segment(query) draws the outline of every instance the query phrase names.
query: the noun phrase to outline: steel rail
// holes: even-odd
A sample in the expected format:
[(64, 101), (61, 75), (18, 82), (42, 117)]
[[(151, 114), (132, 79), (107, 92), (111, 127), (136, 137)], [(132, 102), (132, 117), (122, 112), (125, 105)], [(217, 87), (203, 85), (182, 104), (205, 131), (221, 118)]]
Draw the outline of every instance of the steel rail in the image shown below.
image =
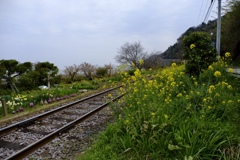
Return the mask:
[(48, 143), (54, 139), (55, 138), (61, 135), (61, 133), (62, 133), (68, 130), (73, 127), (77, 124), (83, 121), (101, 110), (110, 104), (110, 103), (115, 101), (119, 99), (125, 95), (125, 93), (121, 95), (101, 105), (95, 109), (87, 113), (75, 120), (67, 124), (55, 131), (46, 136), (34, 143), (22, 149), (16, 153), (7, 158), (6, 160), (11, 160), (22, 159), (24, 158), (38, 149), (44, 145)]
[(43, 113), (35, 116), (29, 119), (24, 120), (13, 124), (2, 128), (0, 128), (0, 137), (5, 134), (13, 130), (25, 125), (26, 124), (30, 124), (35, 122), (33, 121), (35, 121), (51, 114), (62, 110), (68, 107), (76, 104), (90, 99), (96, 97), (100, 95), (116, 89), (122, 87), (122, 85), (119, 85), (119, 86), (108, 89), (98, 93), (92, 95), (81, 99), (67, 104), (62, 106), (49, 111)]

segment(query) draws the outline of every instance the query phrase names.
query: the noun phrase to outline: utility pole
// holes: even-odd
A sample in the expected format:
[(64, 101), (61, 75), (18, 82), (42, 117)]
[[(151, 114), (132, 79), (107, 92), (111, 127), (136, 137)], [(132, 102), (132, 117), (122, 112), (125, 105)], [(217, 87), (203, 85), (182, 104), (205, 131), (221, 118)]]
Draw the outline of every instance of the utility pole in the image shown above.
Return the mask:
[(218, 0), (218, 14), (217, 27), (216, 42), (216, 49), (219, 55), (220, 55), (220, 42), (221, 28), (221, 0)]

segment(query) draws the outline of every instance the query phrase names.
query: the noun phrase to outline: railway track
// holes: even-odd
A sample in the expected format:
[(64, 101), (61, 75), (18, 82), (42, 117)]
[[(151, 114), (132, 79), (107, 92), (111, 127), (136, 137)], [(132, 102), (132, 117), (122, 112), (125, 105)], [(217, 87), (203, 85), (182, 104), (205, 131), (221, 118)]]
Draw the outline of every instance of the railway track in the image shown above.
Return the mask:
[(122, 86), (118, 86), (93, 95), (54, 109), (38, 115), (23, 121), (0, 128), (0, 159), (22, 159), (28, 156), (41, 147), (47, 144), (71, 129), (78, 124), (84, 121), (90, 117), (97, 113), (114, 101), (121, 98), (124, 95), (119, 95), (118, 89)]

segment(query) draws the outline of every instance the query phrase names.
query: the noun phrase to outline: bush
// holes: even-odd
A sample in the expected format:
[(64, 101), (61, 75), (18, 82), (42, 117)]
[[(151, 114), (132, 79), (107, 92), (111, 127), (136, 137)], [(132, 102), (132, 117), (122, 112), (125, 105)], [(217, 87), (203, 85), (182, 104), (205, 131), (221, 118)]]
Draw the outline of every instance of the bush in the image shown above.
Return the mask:
[(200, 73), (204, 70), (208, 68), (209, 64), (210, 65), (217, 60), (217, 53), (215, 49), (211, 46), (211, 39), (210, 35), (204, 32), (194, 32), (189, 35), (190, 36), (186, 36), (183, 38), (183, 42), (185, 53), (182, 57), (188, 60), (185, 67), (186, 73), (187, 73), (191, 76), (196, 76), (198, 77)]
[(137, 70), (135, 69), (130, 69), (132, 70), (128, 70), (128, 74), (131, 76), (133, 76), (135, 71)]
[(82, 81), (82, 82), (78, 84), (74, 84), (72, 87), (72, 89), (97, 89), (99, 87), (97, 82), (95, 81), (89, 81), (91, 82), (87, 81)]
[(96, 75), (99, 77), (105, 77), (103, 76), (107, 75), (107, 69), (105, 68), (99, 67), (96, 71)]

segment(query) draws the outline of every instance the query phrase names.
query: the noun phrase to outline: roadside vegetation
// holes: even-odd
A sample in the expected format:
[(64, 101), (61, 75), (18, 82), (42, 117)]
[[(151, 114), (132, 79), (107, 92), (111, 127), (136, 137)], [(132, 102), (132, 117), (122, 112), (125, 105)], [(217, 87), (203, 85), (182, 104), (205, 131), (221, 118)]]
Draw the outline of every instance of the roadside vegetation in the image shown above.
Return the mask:
[[(240, 136), (239, 129), (240, 118), (239, 114), (240, 98), (240, 86), (239, 79), (232, 77), (226, 70), (226, 62), (222, 59), (212, 64), (205, 70), (199, 74), (199, 78), (193, 77), (185, 73), (185, 66), (173, 64), (168, 68), (159, 70), (149, 79), (142, 75), (141, 70), (136, 70), (133, 76), (128, 78), (125, 83), (125, 88), (128, 93), (122, 100), (120, 110), (115, 110), (116, 121), (114, 124), (110, 124), (106, 131), (99, 135), (96, 141), (84, 155), (78, 159), (92, 159), (96, 160), (111, 159), (134, 159), (138, 160), (143, 159), (182, 159), (186, 160), (199, 159), (239, 159), (240, 153), (239, 140)], [(113, 108), (118, 108), (114, 105)]]
[(82, 157), (78, 158), (88, 160), (92, 159), (97, 160), (109, 159), (120, 160), (130, 159), (134, 160), (157, 159), (164, 159), (171, 160), (180, 159), (184, 160), (217, 159), (227, 159), (231, 160), (240, 158), (240, 147), (239, 142), (240, 134), (239, 130), (240, 116), (240, 86), (239, 79), (234, 77), (230, 74), (232, 70), (227, 68), (231, 61), (231, 54), (227, 51), (222, 58), (218, 57), (215, 49), (211, 48), (211, 40), (208, 34), (200, 32), (194, 32), (189, 35), (184, 37), (183, 42), (185, 53), (186, 63), (179, 65), (172, 63), (171, 67), (156, 70), (155, 74), (150, 74), (146, 77), (145, 71), (135, 70), (134, 74), (125, 80), (123, 92), (129, 93), (113, 108), (116, 119), (115, 124), (110, 124), (106, 131), (99, 135), (96, 141)]

